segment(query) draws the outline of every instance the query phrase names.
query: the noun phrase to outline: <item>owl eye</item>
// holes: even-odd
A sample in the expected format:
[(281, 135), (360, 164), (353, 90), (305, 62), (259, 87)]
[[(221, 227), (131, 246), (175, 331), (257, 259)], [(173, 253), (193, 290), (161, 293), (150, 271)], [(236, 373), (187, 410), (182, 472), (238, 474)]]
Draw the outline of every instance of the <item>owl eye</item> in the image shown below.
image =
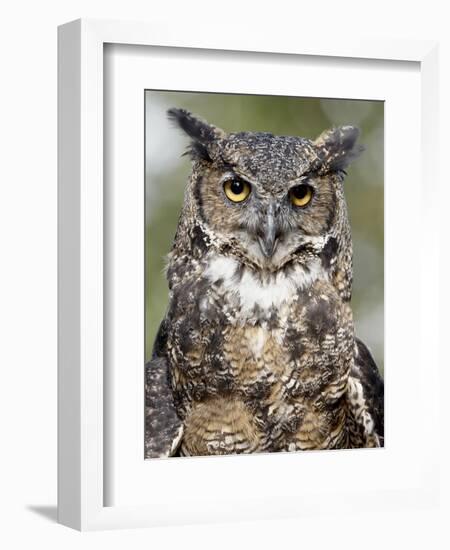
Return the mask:
[(305, 184), (301, 184), (292, 188), (290, 191), (290, 197), (291, 203), (295, 206), (299, 207), (303, 207), (307, 205), (311, 201), (313, 194), (313, 190), (311, 186)]
[(236, 203), (243, 202), (250, 194), (251, 190), (251, 186), (246, 182), (241, 180), (235, 179), (229, 179), (225, 181), (223, 186), (226, 197), (231, 201)]

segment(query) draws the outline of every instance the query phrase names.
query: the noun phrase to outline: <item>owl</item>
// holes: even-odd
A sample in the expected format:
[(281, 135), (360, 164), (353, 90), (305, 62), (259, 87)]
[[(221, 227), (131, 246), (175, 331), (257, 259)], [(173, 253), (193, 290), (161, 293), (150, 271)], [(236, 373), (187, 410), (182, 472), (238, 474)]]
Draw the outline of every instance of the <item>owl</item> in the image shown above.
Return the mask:
[(183, 206), (167, 265), (169, 304), (154, 344), (152, 360), (146, 365), (146, 410), (145, 457), (187, 456), (370, 447), (384, 446), (384, 384), (368, 348), (355, 335), (350, 302), (352, 291), (352, 242), (344, 192), (345, 168), (359, 155), (358, 128), (346, 126), (326, 130), (315, 140), (256, 132), (228, 133), (181, 109), (170, 109), (167, 116), (189, 136), (192, 171), (186, 187)]

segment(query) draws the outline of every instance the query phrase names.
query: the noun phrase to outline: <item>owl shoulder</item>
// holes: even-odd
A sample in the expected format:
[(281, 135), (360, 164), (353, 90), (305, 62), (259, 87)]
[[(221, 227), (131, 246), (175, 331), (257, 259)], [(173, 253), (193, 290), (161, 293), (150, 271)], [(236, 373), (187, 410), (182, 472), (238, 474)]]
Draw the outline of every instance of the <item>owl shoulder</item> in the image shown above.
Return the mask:
[(325, 328), (340, 327), (343, 323), (347, 324), (352, 322), (352, 312), (350, 306), (347, 302), (343, 301), (339, 293), (332, 283), (326, 280), (317, 280), (311, 284), (310, 288), (303, 295), (301, 301), (308, 322), (313, 325), (318, 325)]

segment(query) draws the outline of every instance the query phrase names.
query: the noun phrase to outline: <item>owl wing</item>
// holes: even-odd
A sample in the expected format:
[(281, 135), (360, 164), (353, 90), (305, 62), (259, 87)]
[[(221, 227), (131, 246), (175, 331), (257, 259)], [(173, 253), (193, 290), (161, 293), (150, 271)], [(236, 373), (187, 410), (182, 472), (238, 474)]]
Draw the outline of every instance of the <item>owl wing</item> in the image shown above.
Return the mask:
[(159, 458), (173, 456), (176, 452), (183, 436), (183, 425), (176, 412), (169, 380), (168, 364), (164, 357), (155, 357), (145, 366), (145, 394), (146, 398), (145, 417), (145, 458)]
[(377, 366), (370, 352), (365, 344), (357, 338), (355, 340), (355, 347), (354, 366), (352, 370), (352, 376), (358, 379), (362, 386), (366, 405), (374, 423), (375, 431), (379, 438), (382, 447), (384, 443), (384, 383)]

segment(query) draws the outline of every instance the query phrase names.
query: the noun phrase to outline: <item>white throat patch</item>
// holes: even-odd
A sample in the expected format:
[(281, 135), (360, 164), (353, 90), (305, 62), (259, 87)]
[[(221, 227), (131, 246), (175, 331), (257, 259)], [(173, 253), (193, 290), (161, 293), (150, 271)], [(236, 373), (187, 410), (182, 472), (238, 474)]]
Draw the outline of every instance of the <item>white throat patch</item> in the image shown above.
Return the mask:
[(263, 281), (248, 268), (244, 268), (242, 275), (238, 275), (239, 262), (232, 258), (216, 255), (210, 261), (205, 273), (212, 284), (220, 280), (223, 286), (229, 292), (236, 294), (244, 311), (251, 313), (257, 304), (263, 311), (273, 307), (277, 308), (294, 298), (298, 290), (303, 290), (309, 287), (315, 281), (319, 279), (327, 279), (327, 275), (323, 268), (319, 259), (309, 264), (307, 269), (299, 265), (288, 272), (280, 271), (269, 276)]

